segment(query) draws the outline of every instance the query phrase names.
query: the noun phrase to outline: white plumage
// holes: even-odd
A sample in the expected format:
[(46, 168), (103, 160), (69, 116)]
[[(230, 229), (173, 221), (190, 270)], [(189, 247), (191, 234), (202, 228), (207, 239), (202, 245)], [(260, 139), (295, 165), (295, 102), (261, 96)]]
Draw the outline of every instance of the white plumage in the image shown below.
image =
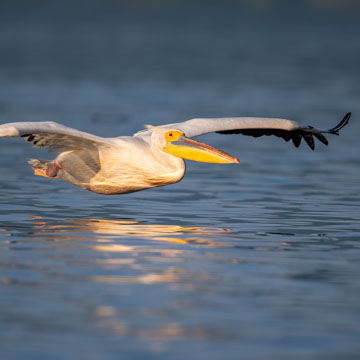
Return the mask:
[(23, 137), (37, 147), (45, 147), (51, 152), (55, 151), (60, 153), (54, 160), (41, 160), (33, 159), (29, 161), (36, 174), (50, 178), (58, 178), (87, 190), (102, 194), (116, 194), (127, 193), (170, 184), (180, 181), (185, 173), (185, 164), (183, 159), (207, 162), (228, 163), (238, 163), (239, 160), (219, 150), (191, 139), (197, 136), (213, 132), (224, 134), (240, 134), (258, 137), (264, 135), (274, 135), (283, 138), (287, 141), (292, 140), (295, 146), (299, 146), (303, 137), (311, 149), (315, 149), (314, 136), (323, 143), (327, 145), (327, 140), (323, 134), (328, 133), (338, 135), (339, 130), (347, 124), (351, 115), (349, 112), (336, 127), (328, 130), (322, 130), (309, 126), (304, 126), (292, 120), (267, 118), (237, 117), (233, 118), (193, 119), (184, 122), (164, 125), (157, 127), (151, 126), (131, 136), (124, 136), (112, 138), (104, 138), (70, 128), (54, 122), (19, 122), (0, 125), (0, 137)]

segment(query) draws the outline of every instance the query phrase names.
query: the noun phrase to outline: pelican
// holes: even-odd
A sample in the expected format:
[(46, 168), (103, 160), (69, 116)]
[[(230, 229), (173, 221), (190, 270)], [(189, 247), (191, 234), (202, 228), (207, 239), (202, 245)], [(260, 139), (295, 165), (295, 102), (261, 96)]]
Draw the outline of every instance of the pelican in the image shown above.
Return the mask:
[(240, 134), (258, 137), (265, 135), (274, 135), (287, 141), (291, 140), (297, 148), (303, 138), (313, 151), (315, 147), (314, 137), (327, 146), (328, 142), (323, 134), (337, 134), (348, 123), (351, 113), (347, 113), (339, 124), (328, 130), (317, 129), (312, 126), (305, 126), (295, 121), (285, 119), (248, 117), (216, 118), (197, 118), (182, 122), (158, 126), (147, 125), (145, 129), (136, 133), (132, 136), (123, 136), (111, 138), (100, 137), (52, 122), (17, 122), (0, 125), (0, 137), (22, 137), (34, 146), (47, 148), (49, 152), (60, 152), (54, 160), (44, 160), (32, 159), (28, 161), (34, 170), (34, 174), (51, 179), (60, 179), (84, 189), (100, 194), (123, 194), (171, 184), (178, 182), (183, 178), (186, 170), (184, 159), (203, 162), (227, 164), (240, 163), (239, 159), (213, 147), (197, 141), (191, 138), (213, 132), (221, 134)]

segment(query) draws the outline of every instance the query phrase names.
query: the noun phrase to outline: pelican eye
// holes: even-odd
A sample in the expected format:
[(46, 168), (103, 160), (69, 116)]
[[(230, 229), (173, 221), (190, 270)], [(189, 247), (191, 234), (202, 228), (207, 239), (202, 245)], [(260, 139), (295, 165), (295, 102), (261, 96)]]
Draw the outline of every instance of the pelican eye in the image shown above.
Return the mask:
[(166, 139), (167, 143), (173, 142), (179, 139), (183, 134), (182, 132), (178, 131), (171, 130), (167, 132), (166, 131), (165, 137), (165, 141)]

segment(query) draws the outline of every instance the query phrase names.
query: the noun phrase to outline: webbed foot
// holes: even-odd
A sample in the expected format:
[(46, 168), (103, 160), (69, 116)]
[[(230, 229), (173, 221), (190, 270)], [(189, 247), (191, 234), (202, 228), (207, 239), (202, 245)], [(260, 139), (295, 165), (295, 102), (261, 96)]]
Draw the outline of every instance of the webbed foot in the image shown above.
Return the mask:
[(55, 161), (53, 162), (49, 162), (44, 165), (46, 166), (33, 166), (34, 174), (38, 176), (42, 176), (48, 178), (55, 179), (53, 178), (58, 178), (58, 173), (60, 169), (62, 169), (61, 163), (59, 161)]

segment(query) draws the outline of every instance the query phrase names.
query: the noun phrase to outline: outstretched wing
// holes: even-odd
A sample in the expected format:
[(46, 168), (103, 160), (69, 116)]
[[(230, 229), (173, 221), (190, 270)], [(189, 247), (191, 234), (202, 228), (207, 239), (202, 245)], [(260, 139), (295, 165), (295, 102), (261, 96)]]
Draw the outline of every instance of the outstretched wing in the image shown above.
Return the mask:
[[(223, 118), (203, 119), (205, 118), (192, 119), (184, 122), (165, 125), (160, 127), (171, 128), (181, 130), (189, 138), (213, 132), (221, 134), (241, 134), (256, 137), (274, 135), (282, 138), (286, 141), (291, 140), (297, 148), (300, 144), (303, 137), (306, 142), (313, 151), (315, 148), (315, 144), (313, 136), (326, 145), (328, 145), (328, 141), (323, 134), (327, 133), (339, 135), (339, 131), (348, 123), (351, 113), (347, 113), (339, 124), (332, 128), (327, 130), (317, 129), (311, 126), (304, 126), (295, 121), (283, 119), (269, 118), (244, 117), (228, 118)], [(145, 134), (149, 130), (145, 130), (134, 135), (140, 135)]]
[(14, 122), (0, 125), (0, 137), (22, 137), (33, 144), (36, 147), (46, 147), (50, 152), (54, 151), (90, 148), (101, 145), (110, 145), (110, 140), (84, 132), (73, 129), (54, 122)]

